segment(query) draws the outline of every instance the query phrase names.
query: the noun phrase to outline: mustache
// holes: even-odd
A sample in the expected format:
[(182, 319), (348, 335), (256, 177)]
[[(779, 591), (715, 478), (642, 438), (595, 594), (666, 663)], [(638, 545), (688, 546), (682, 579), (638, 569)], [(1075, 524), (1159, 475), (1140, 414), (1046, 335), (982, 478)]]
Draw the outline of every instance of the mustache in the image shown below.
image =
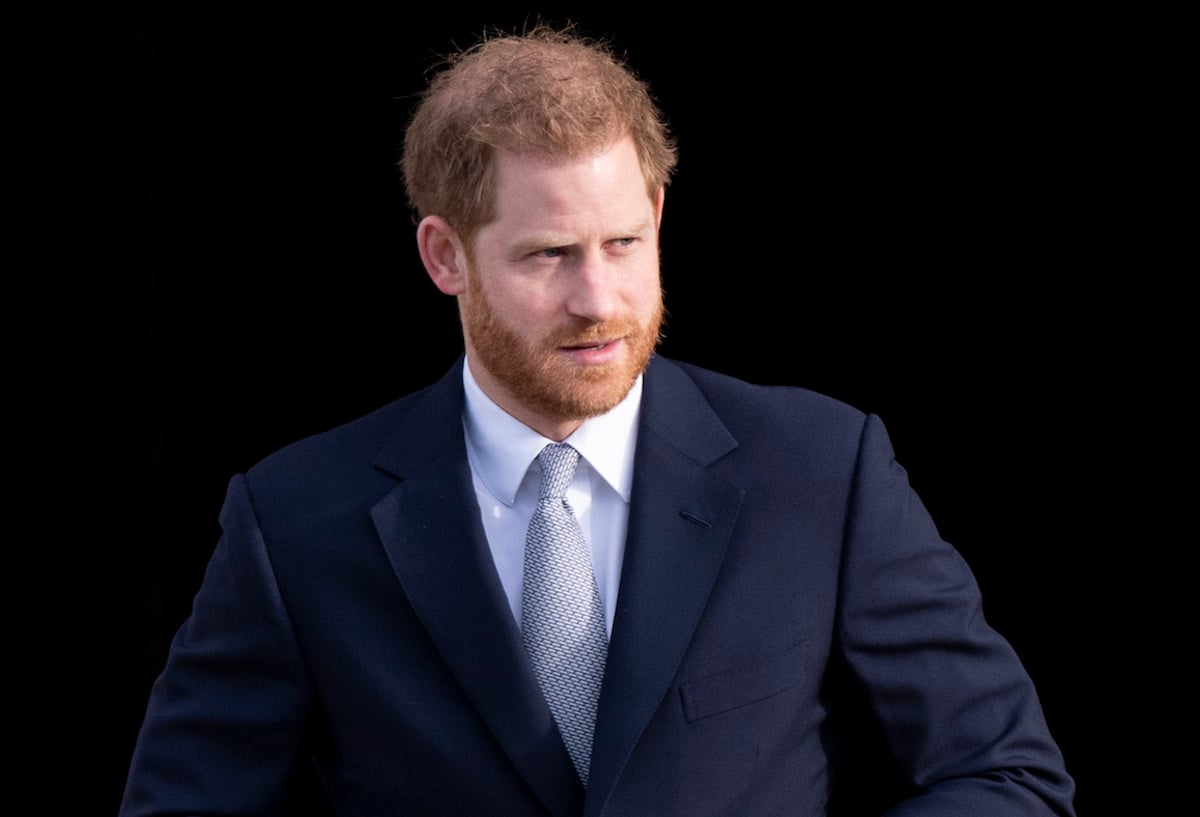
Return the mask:
[(618, 338), (632, 335), (642, 331), (643, 327), (632, 317), (601, 322), (593, 322), (565, 328), (553, 332), (546, 340), (547, 346), (551, 348), (582, 346), (592, 346)]

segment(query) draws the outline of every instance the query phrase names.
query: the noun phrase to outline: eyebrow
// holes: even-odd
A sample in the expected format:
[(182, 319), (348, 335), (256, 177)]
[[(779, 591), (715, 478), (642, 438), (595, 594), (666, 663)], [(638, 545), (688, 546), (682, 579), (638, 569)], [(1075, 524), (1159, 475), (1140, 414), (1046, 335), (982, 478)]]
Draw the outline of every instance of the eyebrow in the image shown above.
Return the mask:
[[(566, 234), (547, 231), (545, 232), (535, 232), (524, 236), (513, 245), (513, 252), (521, 254), (529, 253), (551, 248), (572, 246), (578, 242)], [(619, 238), (640, 236), (650, 229), (653, 221), (643, 220), (628, 228), (614, 231), (608, 240)]]

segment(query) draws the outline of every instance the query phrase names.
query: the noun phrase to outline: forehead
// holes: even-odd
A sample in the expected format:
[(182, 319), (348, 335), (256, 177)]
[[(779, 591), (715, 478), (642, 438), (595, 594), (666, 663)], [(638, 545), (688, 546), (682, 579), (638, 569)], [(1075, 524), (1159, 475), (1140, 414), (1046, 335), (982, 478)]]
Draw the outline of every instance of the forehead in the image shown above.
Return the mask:
[(512, 217), (520, 214), (573, 211), (629, 205), (651, 199), (633, 140), (627, 137), (595, 152), (570, 157), (550, 157), (507, 151), (496, 154), (494, 168), (495, 198), (498, 218)]

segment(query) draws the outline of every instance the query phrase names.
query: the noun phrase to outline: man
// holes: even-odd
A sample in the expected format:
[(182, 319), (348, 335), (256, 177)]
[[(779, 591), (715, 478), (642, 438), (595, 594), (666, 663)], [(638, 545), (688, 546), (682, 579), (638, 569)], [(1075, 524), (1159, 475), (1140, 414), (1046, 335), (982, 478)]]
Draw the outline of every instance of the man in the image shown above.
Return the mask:
[[(459, 303), (466, 355), (440, 381), (358, 420), (282, 449), (231, 481), (221, 517), (223, 536), (151, 698), (130, 771), (121, 814), (279, 814), (293, 775), (311, 763), (338, 815), (581, 815), (613, 817), (865, 813), (940, 815), (1072, 815), (1073, 781), (1048, 730), (1032, 683), (1012, 649), (983, 619), (977, 586), (961, 557), (941, 539), (899, 467), (879, 419), (803, 389), (758, 387), (654, 355), (663, 315), (657, 240), (676, 149), (643, 85), (602, 46), (540, 28), (527, 35), (489, 38), (435, 77), (407, 131), (403, 166), (422, 260), (435, 285)], [(565, 592), (542, 569), (566, 560), (579, 585)]]

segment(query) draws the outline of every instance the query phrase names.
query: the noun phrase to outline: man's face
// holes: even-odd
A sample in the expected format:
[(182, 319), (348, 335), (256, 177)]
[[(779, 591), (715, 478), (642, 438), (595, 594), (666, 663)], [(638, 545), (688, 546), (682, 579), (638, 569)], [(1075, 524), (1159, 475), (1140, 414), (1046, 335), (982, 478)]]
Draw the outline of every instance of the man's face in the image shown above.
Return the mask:
[(658, 238), (662, 197), (649, 198), (633, 142), (625, 138), (600, 154), (557, 161), (503, 152), (496, 157), (496, 217), (477, 231), (468, 265), (467, 289), (459, 298), (467, 352), (473, 373), (485, 392), (510, 414), (553, 439), (562, 439), (587, 418), (607, 411), (622, 400), (656, 348), (663, 313)]

